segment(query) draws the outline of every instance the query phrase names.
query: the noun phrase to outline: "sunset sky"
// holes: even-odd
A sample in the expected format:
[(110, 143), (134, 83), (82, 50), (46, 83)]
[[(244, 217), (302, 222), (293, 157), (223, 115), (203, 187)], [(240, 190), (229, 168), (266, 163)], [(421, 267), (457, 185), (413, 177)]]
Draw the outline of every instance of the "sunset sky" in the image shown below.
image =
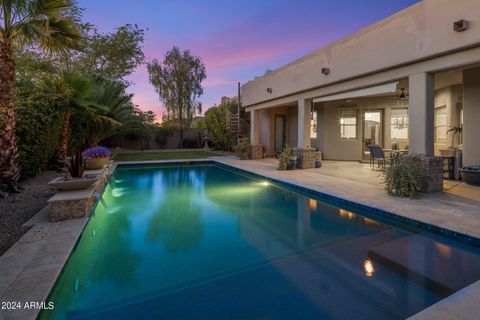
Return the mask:
[[(85, 20), (95, 24), (103, 32), (110, 32), (116, 27), (127, 23), (136, 24), (148, 30), (145, 37), (144, 51), (147, 58), (162, 60), (166, 52), (174, 46), (189, 50), (195, 55), (201, 57), (207, 68), (207, 78), (204, 82), (204, 95), (199, 99), (203, 104), (203, 111), (219, 101), (222, 96), (236, 96), (236, 82), (244, 83), (263, 73), (268, 69), (274, 69), (386, 17), (415, 3), (420, 0), (328, 0), (242, 0), (238, 1), (216, 0), (165, 0), (161, 1), (141, 0), (79, 0), (79, 5), (85, 9)], [(162, 111), (162, 106), (153, 88), (148, 81), (148, 75), (145, 66), (140, 66), (130, 78), (135, 84), (128, 89), (135, 94), (133, 101), (145, 110), (153, 110), (160, 118)]]

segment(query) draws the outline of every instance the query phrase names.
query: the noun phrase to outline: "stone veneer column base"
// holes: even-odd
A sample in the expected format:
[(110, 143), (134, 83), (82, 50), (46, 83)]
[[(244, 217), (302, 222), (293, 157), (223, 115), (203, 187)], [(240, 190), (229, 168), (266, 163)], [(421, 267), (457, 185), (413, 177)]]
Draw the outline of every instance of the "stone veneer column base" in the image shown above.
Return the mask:
[(95, 193), (101, 193), (107, 182), (106, 172), (104, 172), (98, 176), (98, 181), (92, 186), (85, 190), (79, 190), (71, 192), (67, 191), (61, 191), (49, 200), (51, 208), (50, 215), (50, 221), (54, 222), (59, 221), (84, 217), (90, 214), (96, 201)]
[(74, 200), (59, 201), (51, 203), (50, 219), (52, 222), (65, 220), (70, 219), (80, 218), (84, 217), (88, 215), (92, 209), (95, 202), (95, 198), (93, 194), (88, 198), (84, 199)]
[(443, 157), (436, 157), (426, 156), (421, 158), (420, 163), (421, 167), (424, 168), (427, 173), (428, 179), (426, 189), (423, 191), (427, 193), (442, 192), (443, 190)]
[(316, 149), (314, 148), (296, 148), (295, 150), (294, 148), (294, 153), (297, 157), (297, 168), (302, 169), (306, 169), (313, 168), (315, 167), (316, 153)]
[(263, 159), (263, 145), (259, 144), (257, 145), (251, 145), (250, 148), (250, 159)]

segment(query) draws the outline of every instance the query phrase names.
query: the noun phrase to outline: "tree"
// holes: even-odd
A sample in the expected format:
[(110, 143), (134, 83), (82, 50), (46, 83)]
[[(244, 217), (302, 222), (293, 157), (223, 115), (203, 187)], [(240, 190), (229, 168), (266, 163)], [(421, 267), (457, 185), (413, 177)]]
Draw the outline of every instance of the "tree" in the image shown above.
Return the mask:
[(226, 104), (220, 104), (222, 105), (212, 107), (206, 111), (204, 120), (207, 131), (208, 137), (212, 142), (216, 148), (224, 150), (231, 150), (233, 145), (233, 138), (227, 128), (226, 123), (226, 113), (228, 105)]
[(85, 139), (89, 146), (93, 146), (97, 145), (103, 140), (115, 135), (125, 133), (137, 129), (139, 125), (143, 124), (137, 115), (137, 111), (131, 100), (132, 95), (125, 92), (125, 86), (122, 82), (105, 80), (99, 83), (101, 94), (99, 95), (97, 103), (105, 108), (102, 110), (97, 110), (104, 116), (114, 120), (116, 122), (108, 122), (88, 121), (82, 125), (85, 129)]
[(147, 64), (150, 82), (154, 87), (166, 109), (166, 120), (176, 120), (180, 129), (180, 147), (183, 147), (183, 130), (185, 126), (189, 126), (193, 118), (197, 113), (201, 113), (201, 103), (195, 100), (203, 94), (203, 90), (201, 83), (206, 77), (206, 71), (205, 66), (199, 57), (192, 56), (188, 50), (181, 52), (178, 47), (173, 47), (166, 55), (162, 65), (156, 59)]
[(73, 21), (64, 15), (72, 4), (67, 0), (0, 0), (0, 136), (0, 179), (7, 184), (8, 191), (18, 192), (18, 180), (20, 176), (19, 159), (15, 134), (16, 120), (14, 108), (15, 90), (15, 75), (14, 44), (21, 46), (25, 44), (32, 45), (37, 45), (45, 51), (59, 51), (77, 47), (81, 37), (75, 28)]
[(61, 77), (54, 79), (44, 79), (44, 86), (50, 91), (52, 95), (61, 98), (63, 103), (62, 107), (64, 112), (62, 128), (58, 153), (58, 160), (59, 164), (63, 164), (67, 156), (68, 149), (69, 127), (72, 114), (77, 113), (82, 113), (87, 116), (93, 121), (104, 123), (118, 124), (119, 123), (107, 115), (103, 114), (106, 109), (103, 105), (99, 104), (101, 92), (94, 82), (82, 75), (68, 72), (62, 72)]
[(140, 65), (144, 62), (144, 54), (142, 50), (142, 46), (144, 39), (144, 30), (135, 25), (127, 24), (123, 26), (116, 28), (115, 32), (102, 34), (98, 32), (95, 28), (86, 24), (84, 28), (86, 32), (84, 48), (74, 60), (69, 62), (72, 68), (78, 72), (85, 73), (97, 79), (115, 81), (121, 81), (128, 84), (124, 78), (129, 75)]

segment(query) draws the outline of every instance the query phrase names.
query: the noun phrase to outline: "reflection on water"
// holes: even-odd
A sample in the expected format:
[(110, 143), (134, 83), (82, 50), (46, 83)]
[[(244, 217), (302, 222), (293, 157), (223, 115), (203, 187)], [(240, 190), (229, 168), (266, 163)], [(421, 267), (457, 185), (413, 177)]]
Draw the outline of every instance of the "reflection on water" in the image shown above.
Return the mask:
[(480, 262), (478, 250), (415, 231), (396, 228), (357, 213), (287, 191), (265, 181), (258, 181), (212, 166), (118, 169), (103, 195), (105, 206), (98, 205), (51, 296), (56, 306), (55, 310), (42, 313), (41, 319), (81, 318), (86, 319), (122, 318), (207, 319), (320, 319), (403, 319), (434, 303), (454, 291), (480, 278)]
[(365, 259), (364, 265), (365, 275), (368, 277), (372, 277), (375, 272), (375, 270), (373, 262), (371, 259), (367, 259), (366, 261)]

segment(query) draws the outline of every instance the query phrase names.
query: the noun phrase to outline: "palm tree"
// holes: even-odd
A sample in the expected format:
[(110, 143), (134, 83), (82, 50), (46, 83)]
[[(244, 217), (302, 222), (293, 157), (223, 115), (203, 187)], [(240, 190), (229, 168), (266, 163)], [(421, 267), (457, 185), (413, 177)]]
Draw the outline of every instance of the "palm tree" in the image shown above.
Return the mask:
[(90, 146), (94, 146), (98, 144), (103, 140), (108, 138), (114, 135), (122, 133), (135, 123), (136, 125), (135, 108), (131, 100), (133, 95), (125, 94), (125, 85), (119, 82), (104, 80), (99, 83), (101, 90), (101, 94), (97, 102), (105, 108), (104, 116), (114, 120), (109, 122), (103, 122), (93, 121), (89, 123), (87, 130), (87, 141)]
[(70, 125), (70, 119), (73, 114), (78, 113), (86, 115), (94, 122), (101, 124), (119, 124), (119, 122), (105, 114), (107, 110), (105, 106), (99, 103), (102, 93), (100, 87), (87, 77), (81, 74), (63, 71), (59, 78), (47, 78), (43, 80), (43, 86), (53, 94), (57, 96), (63, 100), (64, 115), (58, 154), (58, 162), (63, 165), (67, 156), (69, 131)]
[(0, 0), (0, 180), (7, 184), (8, 190), (12, 192), (18, 192), (18, 180), (20, 176), (18, 153), (15, 136), (16, 119), (14, 109), (15, 85), (15, 73), (14, 46), (37, 45), (47, 51), (59, 51), (77, 47), (81, 37), (75, 28), (74, 22), (65, 16), (67, 11), (72, 6), (69, 0)]

